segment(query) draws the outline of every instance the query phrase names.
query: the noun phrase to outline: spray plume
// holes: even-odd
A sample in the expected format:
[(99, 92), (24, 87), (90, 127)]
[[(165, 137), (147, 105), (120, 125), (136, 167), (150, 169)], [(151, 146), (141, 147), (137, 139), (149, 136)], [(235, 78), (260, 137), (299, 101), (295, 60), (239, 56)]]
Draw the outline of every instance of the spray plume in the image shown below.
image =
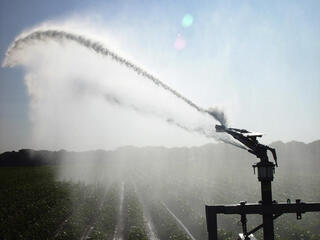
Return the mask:
[[(206, 110), (200, 107), (170, 87), (148, 72), (125, 58), (112, 51), (99, 42), (82, 35), (63, 30), (49, 29), (43, 30), (34, 30), (27, 34), (22, 34), (17, 37), (6, 53), (6, 57), (3, 63), (3, 66), (12, 66), (19, 64), (19, 60), (12, 58), (15, 52), (20, 50), (27, 46), (31, 45), (35, 42), (46, 42), (52, 40), (54, 40), (59, 43), (64, 41), (76, 43), (98, 54), (111, 59), (116, 62), (123, 65), (154, 84), (182, 101), (196, 111), (204, 115), (213, 117), (223, 125), (227, 124), (226, 118), (224, 113), (215, 108), (213, 108)], [(231, 140), (230, 138), (223, 135), (214, 134), (203, 127), (191, 127), (184, 123), (178, 120), (174, 120), (174, 117), (168, 117), (165, 113), (153, 110), (152, 108), (145, 108), (145, 107), (130, 101), (123, 101), (118, 95), (122, 93), (115, 94), (110, 90), (102, 90), (98, 87), (96, 87), (93, 93), (102, 95), (104, 99), (111, 104), (129, 108), (139, 113), (148, 114), (159, 117), (165, 120), (169, 123), (189, 132), (197, 132), (207, 137), (212, 138), (243, 148), (243, 146)], [(89, 88), (86, 85), (85, 88)]]
[[(223, 125), (226, 125), (226, 121), (224, 113), (215, 108), (210, 108), (209, 110), (205, 110), (198, 106), (190, 100), (185, 97), (161, 81), (157, 78), (140, 67), (134, 64), (128, 60), (111, 51), (100, 43), (86, 38), (83, 36), (75, 34), (62, 31), (52, 30), (47, 30), (45, 31), (39, 31), (33, 32), (25, 37), (16, 39), (12, 45), (8, 50), (6, 54), (7, 57), (10, 56), (10, 53), (22, 45), (34, 40), (41, 40), (52, 39), (61, 40), (65, 39), (77, 42), (81, 45), (93, 50), (97, 53), (106, 56), (110, 56), (114, 60), (122, 64), (136, 72), (138, 74), (140, 74), (150, 80), (157, 85), (170, 92), (200, 112), (209, 114), (212, 116)], [(2, 66), (10, 65), (5, 60)]]

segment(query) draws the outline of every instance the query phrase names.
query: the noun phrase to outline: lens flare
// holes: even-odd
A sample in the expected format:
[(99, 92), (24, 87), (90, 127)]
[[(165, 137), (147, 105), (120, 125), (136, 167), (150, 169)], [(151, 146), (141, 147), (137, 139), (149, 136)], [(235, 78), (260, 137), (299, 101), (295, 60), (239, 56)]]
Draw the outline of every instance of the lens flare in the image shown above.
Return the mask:
[(182, 26), (186, 28), (191, 26), (193, 24), (193, 20), (194, 20), (192, 15), (188, 14), (185, 14), (182, 20)]
[(184, 49), (186, 46), (186, 41), (179, 35), (178, 35), (174, 43), (174, 45), (175, 49), (179, 50), (179, 51)]

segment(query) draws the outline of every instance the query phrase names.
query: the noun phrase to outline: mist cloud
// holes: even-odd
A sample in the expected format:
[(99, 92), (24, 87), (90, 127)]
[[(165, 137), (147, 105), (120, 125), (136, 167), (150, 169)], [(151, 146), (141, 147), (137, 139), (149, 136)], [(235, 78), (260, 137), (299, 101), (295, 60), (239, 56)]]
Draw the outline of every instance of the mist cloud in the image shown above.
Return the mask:
[[(216, 134), (213, 129), (215, 119), (225, 126), (226, 122), (224, 113), (215, 109), (205, 110), (200, 107), (140, 67), (106, 47), (101, 42), (89, 38), (83, 32), (79, 34), (65, 29), (59, 26), (49, 28), (35, 29), (19, 35), (8, 50), (2, 66), (8, 66), (23, 65), (26, 70), (26, 83), (31, 99), (31, 117), (34, 123), (35, 136), (38, 142), (46, 139), (49, 145), (68, 139), (68, 143), (74, 145), (86, 138), (85, 142), (92, 141), (92, 147), (96, 141), (104, 141), (103, 133), (108, 134), (110, 142), (118, 134), (122, 131), (108, 128), (109, 122), (122, 122), (128, 124), (141, 120), (141, 115), (147, 115), (152, 118), (156, 118), (190, 132), (199, 133), (204, 136), (227, 142), (232, 142), (227, 136)], [(138, 114), (131, 117), (132, 111)], [(130, 113), (120, 109), (128, 109)]]

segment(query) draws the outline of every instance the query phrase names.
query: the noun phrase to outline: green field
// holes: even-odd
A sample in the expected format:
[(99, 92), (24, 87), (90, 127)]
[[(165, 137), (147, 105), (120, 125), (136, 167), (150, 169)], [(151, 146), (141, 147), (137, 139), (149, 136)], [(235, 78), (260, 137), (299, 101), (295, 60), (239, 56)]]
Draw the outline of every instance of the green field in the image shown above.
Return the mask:
[[(124, 239), (137, 240), (149, 239), (146, 228), (146, 221), (143, 215), (143, 210), (135, 190), (131, 184), (125, 183), (123, 207), (122, 214), (119, 213), (119, 202), (120, 188), (118, 183), (102, 184), (98, 183), (92, 184), (85, 184), (81, 182), (57, 181), (54, 177), (57, 167), (8, 167), (4, 168), (0, 168), (0, 204), (1, 208), (0, 215), (0, 231), (1, 239), (113, 239), (117, 222), (119, 217), (123, 218), (123, 227), (121, 235)], [(167, 236), (171, 239), (188, 239), (176, 225), (175, 229), (167, 231)], [(182, 236), (178, 238), (174, 236)]]
[[(146, 181), (146, 176), (138, 175), (133, 179), (124, 181), (122, 208), (121, 213), (119, 208), (121, 193), (121, 185), (119, 181), (104, 183), (98, 182), (86, 184), (80, 181), (58, 181), (55, 177), (58, 167), (2, 167), (0, 171), (0, 231), (1, 239), (114, 239), (116, 230), (124, 239), (137, 240), (151, 239), (152, 234), (149, 232), (153, 230), (158, 239), (171, 239), (182, 240), (190, 238), (163, 206), (164, 202), (182, 221), (196, 239), (207, 239), (205, 219), (200, 208), (203, 207), (200, 193), (191, 196), (189, 191), (172, 178), (166, 180), (167, 187), (157, 189), (158, 195), (151, 192), (155, 189)], [(320, 222), (319, 214), (305, 214), (303, 220), (298, 222), (293, 215), (285, 216), (276, 221), (276, 239), (287, 240), (320, 240), (319, 230)], [(220, 236), (221, 240), (234, 239), (239, 230), (238, 217), (222, 217), (219, 222), (220, 230)], [(222, 201), (229, 197), (230, 193), (216, 194)], [(160, 200), (161, 191), (166, 191), (165, 197)], [(152, 222), (153, 228), (148, 230), (148, 221)], [(119, 218), (122, 218), (120, 222), (123, 226), (119, 229)], [(256, 219), (248, 219), (253, 223)], [(257, 237), (262, 235), (258, 232)], [(319, 195), (315, 190), (314, 194)], [(217, 187), (214, 191), (219, 191)], [(198, 201), (198, 205), (193, 203)]]

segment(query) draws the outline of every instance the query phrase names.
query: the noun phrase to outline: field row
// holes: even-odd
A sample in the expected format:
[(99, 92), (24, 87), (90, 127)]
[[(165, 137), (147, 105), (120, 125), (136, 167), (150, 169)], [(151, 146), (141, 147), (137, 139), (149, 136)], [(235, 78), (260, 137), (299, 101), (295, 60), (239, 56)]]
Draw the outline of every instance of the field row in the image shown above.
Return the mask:
[(184, 232), (174, 219), (160, 203), (153, 200), (147, 200), (139, 194), (136, 185), (131, 182), (124, 182), (104, 183), (88, 184), (63, 181), (61, 182), (54, 179), (53, 169), (46, 167), (39, 167), (35, 168), (12, 168), (0, 169), (1, 174), (0, 197), (0, 234), (3, 239), (101, 239), (127, 239), (131, 240), (164, 239), (190, 239)]
[[(91, 182), (86, 184), (80, 181), (56, 181), (53, 167), (30, 167), (28, 168), (0, 168), (0, 236), (4, 239), (76, 239), (137, 240), (156, 239), (165, 240), (169, 239), (178, 240), (207, 239), (206, 222), (204, 211), (206, 200), (226, 202), (246, 197), (246, 194), (219, 189), (219, 185), (214, 185), (210, 190), (208, 185), (209, 193), (199, 188), (206, 183), (201, 179), (193, 178), (188, 182), (171, 175), (154, 182), (154, 177), (136, 169), (132, 172), (128, 172), (126, 177), (122, 177), (108, 181)], [(293, 215), (282, 216), (275, 221), (276, 240), (294, 240), (298, 239), (313, 240), (319, 239), (320, 218), (318, 213), (304, 214), (302, 221), (297, 221)], [(220, 240), (233, 240), (241, 230), (238, 216), (219, 217)], [(261, 216), (249, 218), (249, 229), (261, 222)], [(319, 193), (315, 191), (314, 195), (317, 201)], [(261, 231), (255, 235), (261, 238)]]

